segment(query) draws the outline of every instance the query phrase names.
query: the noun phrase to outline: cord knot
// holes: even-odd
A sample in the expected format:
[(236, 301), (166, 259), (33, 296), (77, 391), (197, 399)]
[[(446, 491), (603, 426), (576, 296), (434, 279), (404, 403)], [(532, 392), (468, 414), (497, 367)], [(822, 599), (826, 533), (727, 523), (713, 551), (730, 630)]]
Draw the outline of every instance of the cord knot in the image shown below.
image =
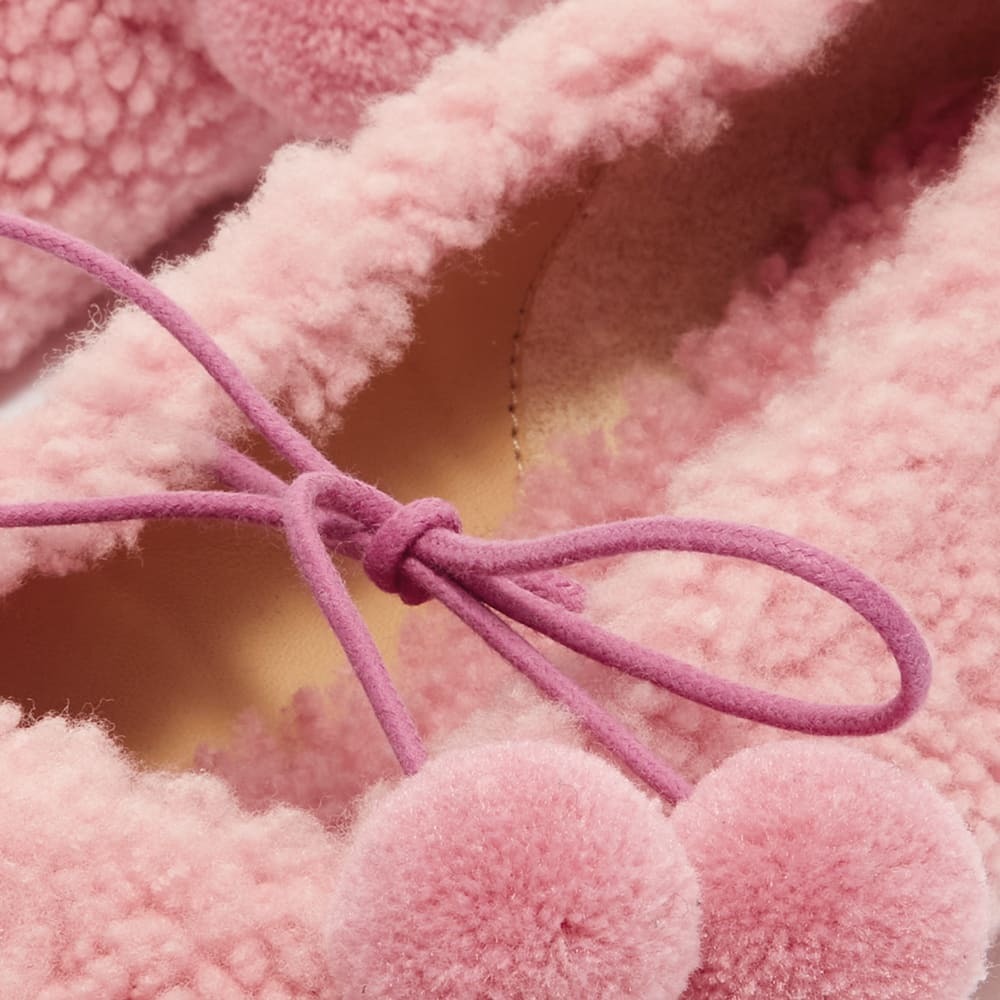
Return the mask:
[(433, 496), (416, 500), (401, 506), (374, 531), (366, 547), (362, 562), (366, 574), (383, 591), (399, 595), (405, 604), (416, 605), (428, 600), (428, 595), (408, 579), (403, 566), (413, 547), (427, 531), (437, 528), (460, 532), (462, 527), (457, 510), (445, 500)]

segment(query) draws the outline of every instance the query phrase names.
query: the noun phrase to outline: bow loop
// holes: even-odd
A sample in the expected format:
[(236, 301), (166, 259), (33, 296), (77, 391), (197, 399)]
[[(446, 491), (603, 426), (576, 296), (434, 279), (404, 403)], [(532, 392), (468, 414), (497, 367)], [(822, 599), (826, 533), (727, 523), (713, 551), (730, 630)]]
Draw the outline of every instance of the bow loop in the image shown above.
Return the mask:
[[(341, 644), (405, 773), (414, 773), (427, 757), (423, 742), (330, 555), (330, 549), (360, 559), (374, 584), (414, 605), (434, 597), (546, 694), (569, 708), (593, 737), (661, 795), (677, 801), (691, 790), (685, 780), (639, 742), (634, 734), (508, 624), (511, 620), (578, 653), (714, 709), (781, 728), (820, 735), (861, 735), (887, 731), (907, 720), (925, 700), (930, 681), (930, 653), (914, 623), (883, 588), (841, 560), (803, 542), (755, 526), (657, 516), (583, 528), (528, 541), (486, 541), (464, 537), (455, 507), (434, 497), (402, 505), (378, 489), (341, 472), (265, 398), (184, 310), (132, 269), (86, 243), (43, 224), (0, 212), (0, 234), (43, 250), (91, 274), (157, 319), (203, 366), (269, 443), (298, 473), (290, 485), (226, 445), (220, 446), (218, 472), (231, 491), (181, 491), (139, 496), (0, 506), (0, 528), (156, 518), (231, 518), (284, 529), (296, 564)], [(848, 605), (876, 629), (898, 664), (901, 688), (894, 698), (880, 705), (823, 705), (760, 691), (724, 679), (603, 630), (578, 613), (583, 607), (583, 589), (558, 570), (588, 560), (655, 550), (698, 552), (755, 561), (806, 581)]]

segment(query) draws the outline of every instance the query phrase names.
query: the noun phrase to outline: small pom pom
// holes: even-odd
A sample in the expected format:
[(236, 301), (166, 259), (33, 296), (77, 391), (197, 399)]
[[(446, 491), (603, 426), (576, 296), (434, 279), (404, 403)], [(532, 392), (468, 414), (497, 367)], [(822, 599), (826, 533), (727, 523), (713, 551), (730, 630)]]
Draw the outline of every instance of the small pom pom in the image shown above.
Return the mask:
[(355, 128), (364, 106), (377, 96), (406, 88), (418, 78), (434, 59), (460, 41), (493, 40), (513, 18), (536, 9), (543, 0), (491, 0), (472, 4), (465, 0), (348, 0), (196, 0), (199, 25), (208, 56), (237, 89), (304, 137), (339, 138)]
[(965, 1000), (984, 976), (988, 934), (988, 897), (981, 853), (955, 810), (929, 786), (889, 764), (842, 745), (783, 741), (738, 753), (701, 781), (690, 798), (676, 808), (672, 821), (700, 875), (703, 905), (702, 967), (692, 976), (686, 997), (707, 1000), (776, 997), (900, 1000), (915, 997)]
[(699, 917), (697, 881), (661, 808), (603, 760), (583, 751), (543, 742), (501, 744), (442, 754), (377, 803), (361, 819), (337, 879), (330, 939), (333, 977), (344, 996), (445, 998), (467, 1000), (489, 997), (559, 1000), (624, 996), (660, 1000), (679, 997), (698, 958)]

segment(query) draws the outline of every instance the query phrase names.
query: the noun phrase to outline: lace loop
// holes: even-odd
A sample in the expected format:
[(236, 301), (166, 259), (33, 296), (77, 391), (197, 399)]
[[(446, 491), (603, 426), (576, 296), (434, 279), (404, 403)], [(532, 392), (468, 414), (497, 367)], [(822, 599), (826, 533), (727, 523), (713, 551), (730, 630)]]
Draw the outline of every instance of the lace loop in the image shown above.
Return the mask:
[[(463, 536), (457, 511), (443, 499), (429, 498), (402, 505), (372, 486), (344, 474), (278, 412), (185, 311), (145, 278), (87, 243), (40, 223), (0, 212), (0, 234), (46, 251), (93, 275), (150, 314), (191, 353), (298, 474), (289, 484), (220, 442), (218, 472), (231, 491), (178, 491), (137, 496), (0, 505), (0, 527), (32, 527), (152, 518), (230, 518), (283, 529), (298, 568), (343, 647), (406, 774), (415, 773), (427, 756), (416, 725), (396, 690), (368, 630), (330, 558), (331, 549), (361, 560), (373, 582), (411, 604), (436, 598), (548, 696), (568, 707), (593, 737), (661, 795), (676, 801), (691, 790), (686, 781), (636, 739), (635, 735), (508, 624), (511, 620), (576, 652), (716, 710), (788, 730), (819, 735), (866, 735), (887, 731), (908, 719), (926, 699), (931, 677), (930, 655), (917, 627), (891, 595), (851, 565), (804, 542), (760, 527), (699, 519), (641, 518), (577, 529), (527, 541), (486, 541)], [(877, 705), (824, 705), (764, 692), (715, 676), (657, 650), (637, 645), (590, 622), (583, 616), (580, 586), (560, 573), (566, 567), (592, 559), (661, 550), (721, 555), (760, 563), (806, 581), (848, 605), (874, 627), (897, 662), (901, 689), (892, 699)]]

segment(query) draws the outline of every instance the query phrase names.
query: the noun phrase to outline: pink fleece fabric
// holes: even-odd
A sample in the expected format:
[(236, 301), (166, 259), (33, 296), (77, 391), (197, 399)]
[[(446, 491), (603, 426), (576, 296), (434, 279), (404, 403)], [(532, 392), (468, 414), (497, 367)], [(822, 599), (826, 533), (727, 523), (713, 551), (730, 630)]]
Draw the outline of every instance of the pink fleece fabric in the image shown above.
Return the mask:
[[(680, 514), (738, 518), (811, 537), (879, 577), (916, 617), (935, 654), (935, 678), (927, 705), (908, 725), (862, 745), (927, 779), (957, 805), (976, 837), (992, 877), (994, 928), (1000, 918), (1000, 718), (994, 661), (1000, 642), (998, 477), (1000, 356), (994, 319), (1000, 296), (992, 220), (1000, 193), (992, 165), (1000, 149), (1000, 117), (993, 102), (961, 156), (960, 169), (920, 196), (904, 218), (889, 209), (877, 225), (873, 209), (906, 195), (898, 157), (889, 156), (885, 183), (863, 184), (858, 197), (818, 232), (804, 266), (772, 297), (745, 296), (734, 304), (729, 322), (707, 337), (725, 365), (724, 341), (738, 330), (755, 331), (756, 364), (744, 370), (759, 389), (745, 393), (746, 409), (726, 417), (733, 398), (725, 386), (718, 392), (717, 427), (696, 452), (657, 467), (648, 486), (637, 486), (631, 500)], [(594, 587), (591, 595), (601, 617), (640, 641), (658, 643), (727, 675), (809, 697), (862, 701), (892, 686), (891, 667), (866, 634), (842, 610), (765, 573), (717, 561), (680, 558), (665, 566), (649, 558), (635, 559)], [(672, 761), (686, 760), (687, 774), (704, 774), (736, 748), (775, 735), (671, 700), (645, 687), (611, 682), (614, 699)], [(647, 394), (644, 419), (636, 414), (620, 427), (621, 461), (609, 453), (603, 473), (624, 483), (639, 454), (654, 453), (663, 425), (651, 418)], [(880, 247), (869, 259), (853, 250), (854, 267), (821, 262), (819, 252), (867, 239)], [(647, 601), (661, 597), (655, 617), (634, 614), (638, 593)], [(781, 381), (767, 383), (790, 362), (794, 370)], [(670, 433), (682, 438), (684, 424), (672, 423)], [(702, 379), (692, 374), (691, 392), (698, 392)], [(575, 465), (582, 469), (585, 457), (577, 447)]]
[[(249, 185), (284, 133), (278, 123), (233, 89), (211, 64), (193, 27), (189, 3), (158, 0), (57, 0), (41, 3), (13, 0), (0, 5), (0, 59), (4, 81), (0, 94), (0, 201), (4, 208), (49, 221), (131, 259), (145, 252), (201, 206), (225, 194), (238, 195)], [(15, 365), (45, 334), (79, 309), (95, 291), (91, 281), (51, 260), (4, 245), (0, 252), (0, 370)]]
[[(327, 3), (252, 3), (216, 0), (7, 0), (0, 9), (0, 205), (68, 230), (128, 260), (149, 252), (200, 208), (226, 196), (243, 197), (275, 147), (292, 136), (343, 140), (355, 130), (367, 103), (379, 95), (408, 87), (436, 57), (461, 41), (496, 38), (507, 24), (535, 9), (543, 0), (443, 4), (434, 0)], [(76, 313), (96, 291), (91, 281), (54, 261), (6, 246), (0, 248), (0, 370), (13, 367), (53, 329)]]
[[(985, 183), (1000, 137), (996, 111), (985, 116), (959, 160), (956, 142), (970, 123), (975, 95), (961, 91), (919, 108), (909, 126), (876, 149), (869, 171), (838, 171), (828, 192), (808, 192), (802, 246), (762, 263), (759, 286), (740, 291), (719, 328), (690, 333), (675, 354), (683, 380), (638, 376), (629, 394), (630, 410), (608, 442), (592, 436), (565, 444), (558, 463), (531, 473), (516, 531), (529, 533), (607, 518), (672, 510), (694, 515), (705, 509), (818, 537), (886, 580), (917, 616), (935, 648), (937, 673), (928, 708), (901, 731), (862, 744), (924, 778), (951, 799), (975, 837), (991, 873), (990, 924), (998, 922), (1000, 724), (990, 659), (1000, 640), (997, 587), (997, 420), (998, 350), (991, 320), (997, 275), (979, 252), (984, 236), (962, 237), (968, 224), (982, 225), (995, 192)], [(592, 613), (634, 638), (711, 665), (720, 672), (805, 696), (858, 701), (883, 695), (892, 681), (879, 651), (843, 611), (764, 573), (695, 558), (635, 558), (592, 585)], [(355, 754), (377, 733), (340, 694), (301, 693), (286, 720), (283, 741), (264, 754), (249, 720), (229, 751), (203, 752), (200, 761), (226, 775), (249, 803), (278, 795), (305, 805), (319, 787), (353, 792), (390, 762), (366, 754), (355, 786)], [(464, 628), (437, 614), (410, 627), (402, 647), (404, 675), (415, 680), (408, 697), (429, 732), (445, 733), (463, 724), (480, 733), (522, 714), (523, 689), (511, 698), (508, 668), (485, 655)], [(739, 748), (775, 738), (774, 733), (678, 701), (650, 687), (611, 677), (563, 655), (563, 663), (612, 700), (624, 717), (689, 774), (705, 775)], [(331, 732), (343, 715), (351, 749), (339, 753)], [(288, 779), (302, 765), (315, 783), (309, 793)], [(496, 722), (487, 722), (482, 706), (494, 693)], [(962, 332), (950, 333), (958, 303)], [(898, 975), (892, 989), (909, 989)]]
[[(414, 91), (378, 106), (348, 152), (332, 147), (288, 145), (277, 154), (247, 208), (226, 217), (206, 252), (161, 272), (158, 280), (232, 355), (253, 381), (269, 395), (287, 397), (305, 427), (330, 427), (349, 396), (379, 364), (397, 358), (412, 335), (410, 299), (424, 291), (437, 263), (450, 251), (482, 245), (510, 207), (572, 171), (585, 153), (606, 159), (657, 136), (680, 147), (708, 143), (724, 123), (726, 95), (760, 85), (809, 60), (858, 5), (850, 0), (827, 0), (805, 8), (792, 0), (776, 0), (753, 11), (721, 1), (705, 5), (639, 0), (610, 7), (595, 0), (570, 0), (542, 12), (488, 50), (468, 47), (446, 56)], [(6, 421), (0, 449), (0, 489), (5, 497), (27, 499), (133, 492), (191, 481), (212, 456), (214, 435), (238, 431), (229, 402), (152, 323), (124, 308), (41, 387), (40, 403)], [(68, 572), (136, 537), (135, 526), (117, 525), (6, 534), (0, 556), (0, 593), (17, 585), (29, 571)], [(296, 274), (297, 295), (288, 296), (284, 277)]]
[[(952, 801), (918, 799), (917, 814), (934, 814), (975, 902), (976, 873), (985, 857), (992, 894), (982, 903), (994, 930), (1000, 915), (999, 698), (990, 660), (1000, 641), (996, 585), (1000, 116), (991, 104), (954, 171), (913, 199), (913, 179), (925, 180), (948, 161), (941, 149), (925, 160), (889, 150), (870, 178), (846, 185), (844, 203), (816, 222), (803, 255), (764, 268), (770, 291), (741, 293), (717, 330), (691, 337), (678, 356), (689, 390), (638, 382), (612, 442), (602, 451), (595, 439), (566, 443), (565, 468), (539, 471), (528, 485), (518, 528), (595, 519), (619, 509), (726, 516), (804, 535), (850, 558), (890, 586), (918, 618), (937, 650), (937, 676), (928, 709), (901, 731), (863, 746), (922, 777)], [(681, 147), (709, 142), (723, 124), (725, 94), (759, 84), (807, 61), (855, 5), (568, 0), (514, 31), (492, 51), (462, 50), (441, 63), (411, 95), (387, 102), (348, 152), (304, 146), (282, 151), (247, 211), (226, 223), (207, 252), (160, 277), (269, 393), (291, 399), (303, 423), (325, 427), (378, 361), (398, 356), (410, 335), (409, 302), (450, 249), (479, 246), (509, 206), (566, 174), (585, 152), (607, 159), (658, 134)], [(54, 719), (16, 729), (17, 711), (6, 706), (0, 752), (22, 808), (2, 813), (0, 846), (20, 859), (19, 882), (7, 873), (5, 931), (20, 949), (0, 953), (0, 980), (57, 997), (344, 996), (343, 983), (320, 971), (335, 890), (365, 894), (365, 880), (336, 882), (378, 840), (388, 824), (402, 833), (408, 784), (373, 793), (359, 824), (338, 837), (303, 812), (315, 810), (330, 821), (346, 807), (357, 787), (337, 772), (359, 760), (367, 777), (383, 772), (368, 758), (367, 722), (352, 723), (336, 745), (327, 695), (304, 693), (284, 744), (249, 726), (232, 752), (205, 753), (255, 815), (236, 806), (220, 777), (138, 775), (103, 734)], [(6, 422), (0, 487), (7, 497), (41, 498), (130, 491), (193, 481), (213, 453), (205, 428), (239, 430), (225, 402), (160, 333), (127, 309), (44, 387), (45, 402)], [(621, 631), (734, 676), (812, 698), (877, 699), (889, 681), (887, 666), (848, 617), (800, 588), (721, 560), (632, 558), (593, 576), (590, 613)], [(539, 705), (469, 638), (433, 614), (410, 627), (403, 657), (414, 667), (412, 702), (427, 729), (466, 748), (507, 732), (580, 741), (557, 711)], [(690, 778), (702, 778), (736, 750), (776, 738), (564, 658)], [(113, 545), (136, 539), (137, 528), (87, 528), (5, 534), (0, 550), (3, 589), (34, 572), (82, 568)], [(921, 901), (956, 924), (951, 880), (922, 882)], [(594, 884), (623, 893), (608, 859), (587, 866), (586, 842), (576, 862)], [(588, 807), (616, 830), (625, 788)], [(298, 277), (299, 295), (278, 295), (275, 270)], [(822, 990), (843, 984), (850, 960), (833, 967)], [(649, 986), (649, 998), (680, 995), (672, 982)], [(591, 490), (593, 479), (620, 484), (607, 500)], [(980, 972), (972, 961), (959, 990), (967, 996)], [(579, 750), (547, 749), (552, 761), (575, 760)]]
[[(999, 194), (993, 165), (1000, 149), (1000, 115), (992, 98), (952, 177), (945, 149), (934, 143), (913, 163), (902, 135), (879, 149), (873, 174), (844, 176), (801, 255), (780, 262), (786, 278), (775, 291), (743, 290), (717, 329), (692, 332), (676, 355), (683, 381), (638, 378), (630, 395), (630, 410), (608, 441), (595, 434), (566, 444), (554, 467), (531, 473), (515, 529), (519, 533), (642, 513), (739, 518), (813, 538), (882, 579), (913, 613), (933, 647), (936, 674), (927, 707), (902, 729), (861, 745), (921, 776), (952, 800), (975, 835), (990, 872), (994, 931), (1000, 922), (1000, 698), (993, 664), (1000, 642), (998, 477), (1000, 356), (994, 319), (1000, 294), (991, 222)], [(857, 702), (883, 696), (894, 682), (890, 663), (844, 610), (770, 574), (720, 560), (644, 555), (593, 578), (590, 613), (627, 635), (732, 677), (794, 695)], [(738, 749), (781, 736), (689, 704), (554, 651), (562, 665), (618, 706), (619, 713), (690, 777), (705, 775)], [(461, 669), (469, 687), (449, 692), (441, 679), (427, 678), (426, 726), (451, 728), (481, 709), (484, 697), (507, 686), (505, 667), (479, 652), (444, 615), (413, 625), (402, 646), (405, 671), (419, 677), (437, 648), (455, 651), (441, 666), (443, 678)], [(911, 202), (928, 170), (939, 180)]]
[(52, 718), (18, 729), (19, 710), (7, 703), (0, 705), (0, 758), (5, 776), (0, 856), (0, 996), (36, 1000), (196, 1000), (240, 1000), (249, 996), (279, 1000), (337, 997), (327, 972), (322, 932), (342, 845), (307, 813), (285, 807), (252, 816), (242, 813), (224, 782), (206, 775), (139, 774), (100, 727)]

